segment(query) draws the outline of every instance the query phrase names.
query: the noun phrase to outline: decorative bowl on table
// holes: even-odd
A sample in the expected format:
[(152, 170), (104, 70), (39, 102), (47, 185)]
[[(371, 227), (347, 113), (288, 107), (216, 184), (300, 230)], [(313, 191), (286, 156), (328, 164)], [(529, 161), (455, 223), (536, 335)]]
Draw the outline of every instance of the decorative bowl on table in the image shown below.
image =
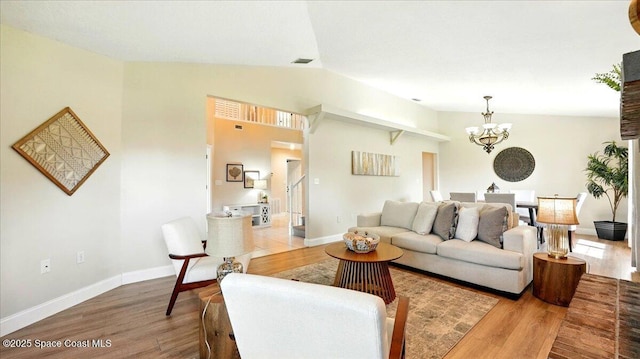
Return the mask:
[(355, 231), (353, 232), (349, 232), (343, 235), (343, 239), (348, 249), (353, 251), (357, 253), (368, 253), (374, 251), (379, 243), (380, 239), (378, 235), (373, 233)]

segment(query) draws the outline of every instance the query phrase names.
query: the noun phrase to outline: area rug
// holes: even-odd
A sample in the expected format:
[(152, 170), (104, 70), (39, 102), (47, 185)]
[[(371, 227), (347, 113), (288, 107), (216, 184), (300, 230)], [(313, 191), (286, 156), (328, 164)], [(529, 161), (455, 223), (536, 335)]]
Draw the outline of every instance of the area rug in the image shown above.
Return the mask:
[[(476, 324), (497, 304), (498, 299), (434, 280), (430, 278), (403, 270), (391, 267), (391, 273), (397, 295), (409, 297), (410, 301), (406, 332), (406, 357), (410, 359), (443, 358), (464, 336)], [(338, 264), (338, 260), (331, 258), (321, 262), (278, 273), (274, 277), (299, 280), (305, 282), (329, 285), (333, 283)], [(394, 318), (398, 299), (386, 306), (388, 315)]]

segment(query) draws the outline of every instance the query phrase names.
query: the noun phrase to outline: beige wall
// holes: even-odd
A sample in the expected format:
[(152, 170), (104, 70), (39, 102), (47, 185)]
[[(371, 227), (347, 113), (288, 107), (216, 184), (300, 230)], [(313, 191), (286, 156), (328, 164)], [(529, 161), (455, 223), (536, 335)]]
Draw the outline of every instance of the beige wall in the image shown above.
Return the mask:
[[(614, 140), (626, 145), (620, 138), (617, 118), (601, 118), (504, 114), (495, 110), (493, 121), (498, 123), (511, 122), (513, 126), (508, 140), (498, 145), (490, 155), (484, 152), (480, 146), (470, 143), (464, 129), (465, 127), (476, 126), (484, 121), (480, 113), (439, 113), (441, 131), (452, 138), (451, 142), (443, 143), (440, 147), (439, 161), (440, 171), (440, 189), (444, 197), (448, 198), (449, 192), (485, 190), (494, 181), (502, 191), (513, 189), (534, 189), (538, 196), (558, 195), (574, 196), (579, 192), (585, 191), (586, 178), (583, 171), (586, 166), (587, 156), (604, 148), (603, 142)], [(510, 182), (500, 179), (493, 170), (493, 160), (498, 153), (508, 147), (520, 147), (530, 151), (536, 162), (534, 171), (530, 177), (520, 182)], [(606, 199), (595, 200), (590, 194), (580, 211), (578, 231), (595, 234), (593, 220), (611, 220), (611, 213)], [(625, 199), (619, 209), (618, 218), (627, 218), (627, 203)]]
[[(1, 200), (0, 213), (1, 317), (3, 318), (121, 274), (120, 192), (121, 160), (123, 63), (7, 27), (1, 26), (0, 31), (0, 137)], [(13, 150), (10, 146), (62, 109), (69, 106), (111, 154), (106, 160), (71, 197), (66, 194)], [(47, 258), (51, 259), (51, 273), (40, 274), (40, 261)], [(85, 263), (76, 264), (76, 251), (85, 251)]]

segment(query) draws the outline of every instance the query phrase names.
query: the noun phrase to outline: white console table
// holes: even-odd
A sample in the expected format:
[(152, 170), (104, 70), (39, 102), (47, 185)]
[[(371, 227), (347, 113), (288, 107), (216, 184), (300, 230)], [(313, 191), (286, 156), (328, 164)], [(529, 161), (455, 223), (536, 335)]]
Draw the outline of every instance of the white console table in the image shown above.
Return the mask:
[(245, 204), (223, 205), (223, 211), (239, 212), (240, 211), (245, 212), (251, 214), (252, 218), (252, 225), (258, 228), (263, 227), (267, 227), (271, 226), (271, 214), (270, 205), (267, 203), (258, 203), (254, 204)]

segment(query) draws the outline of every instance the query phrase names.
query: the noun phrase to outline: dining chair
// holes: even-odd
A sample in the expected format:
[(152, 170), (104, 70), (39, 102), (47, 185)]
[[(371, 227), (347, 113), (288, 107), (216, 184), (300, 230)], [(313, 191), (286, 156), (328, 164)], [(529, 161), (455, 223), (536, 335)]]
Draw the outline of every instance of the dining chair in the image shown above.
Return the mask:
[(476, 193), (474, 192), (450, 192), (450, 199), (454, 201), (465, 202), (476, 202)]
[[(515, 198), (516, 202), (529, 202), (533, 203), (536, 202), (535, 190), (528, 190), (511, 190), (508, 192), (515, 194)], [(518, 212), (520, 219), (524, 221), (529, 223), (530, 225), (535, 226), (535, 218), (531, 218), (529, 209), (525, 208), (515, 208), (516, 212)]]
[(439, 190), (431, 190), (430, 193), (433, 202), (439, 202), (443, 201), (443, 198)]
[[(512, 205), (512, 211), (516, 214), (517, 204), (516, 206), (515, 194), (511, 193), (485, 193), (485, 203), (504, 203)], [(528, 223), (523, 221), (519, 219), (518, 221), (519, 225), (527, 225)]]
[(409, 298), (399, 296), (395, 318), (388, 318), (384, 301), (378, 296), (354, 290), (284, 279), (248, 274), (230, 273), (220, 284), (239, 354), (243, 359), (264, 358), (367, 358), (404, 358), (405, 329), (408, 310)]
[[(578, 216), (586, 198), (587, 198), (587, 192), (580, 192), (576, 197), (576, 217)], [(571, 253), (572, 251), (572, 237), (577, 228), (577, 225), (569, 225), (568, 234), (569, 249)]]

